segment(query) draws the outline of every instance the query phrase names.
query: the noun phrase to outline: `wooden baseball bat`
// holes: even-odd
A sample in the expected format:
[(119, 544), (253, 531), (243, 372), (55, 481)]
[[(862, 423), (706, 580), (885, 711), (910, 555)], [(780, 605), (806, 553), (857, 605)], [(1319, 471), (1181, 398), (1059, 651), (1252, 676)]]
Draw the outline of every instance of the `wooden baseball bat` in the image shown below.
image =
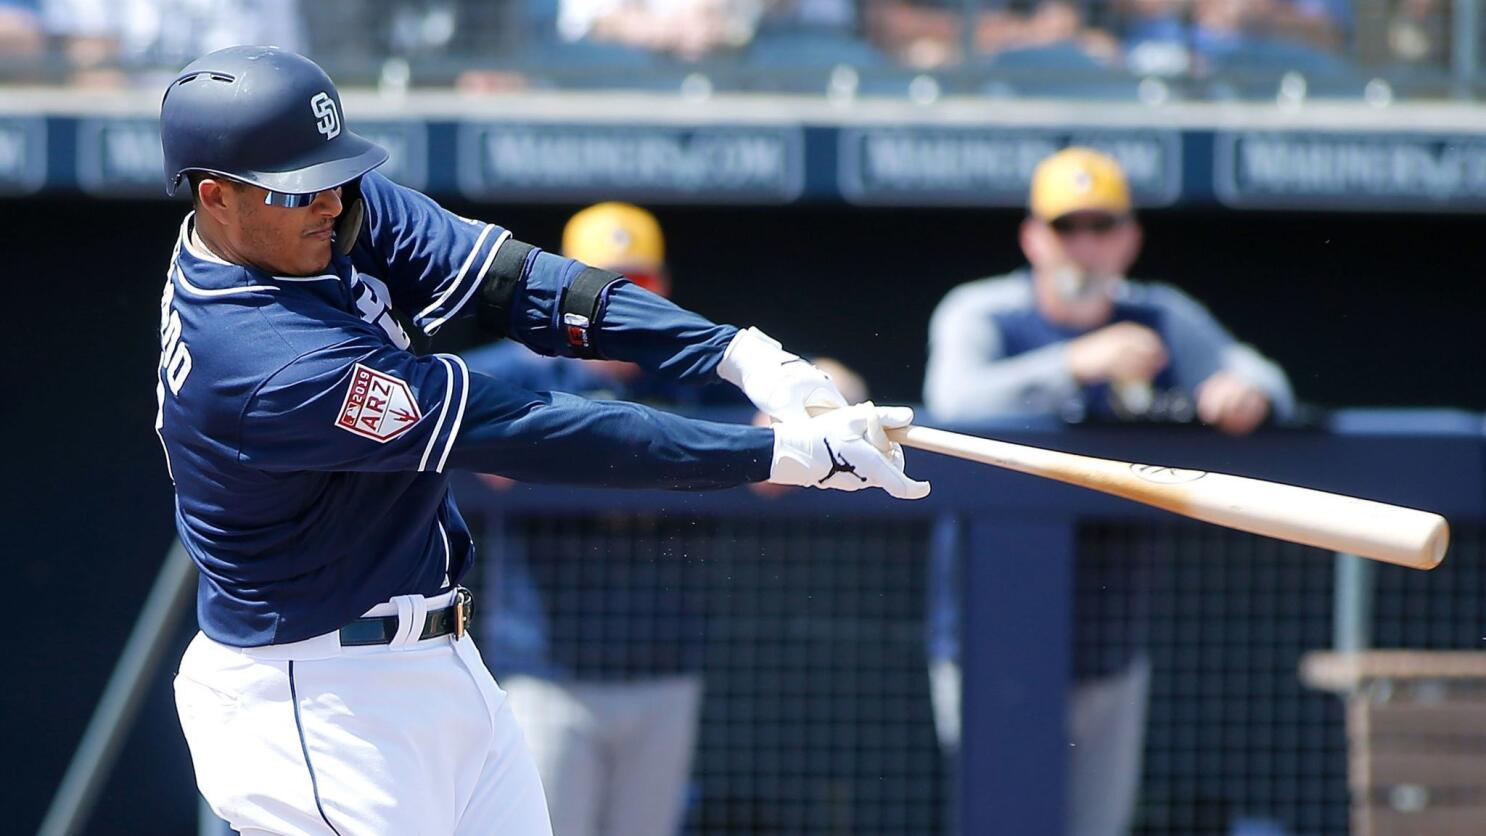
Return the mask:
[(1235, 529), (1424, 570), (1432, 569), (1442, 561), (1448, 545), (1448, 522), (1438, 514), (1274, 482), (1208, 472), (1129, 463), (1061, 452), (918, 426), (886, 431), (889, 437), (903, 445), (1082, 486), (1158, 507), (1181, 515)]

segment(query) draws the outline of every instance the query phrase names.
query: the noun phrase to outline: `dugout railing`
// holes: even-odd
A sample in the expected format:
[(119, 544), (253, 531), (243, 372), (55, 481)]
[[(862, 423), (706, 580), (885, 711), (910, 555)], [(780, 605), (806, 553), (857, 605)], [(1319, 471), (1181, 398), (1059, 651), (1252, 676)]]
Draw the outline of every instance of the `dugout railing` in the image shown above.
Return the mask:
[[(1229, 439), (1199, 427), (1067, 427), (1045, 420), (1009, 420), (955, 429), (1119, 459), (1250, 475), (1426, 508), (1448, 516), (1455, 538), (1441, 568), (1427, 574), (1228, 531), (1071, 486), (913, 451), (909, 469), (934, 483), (933, 495), (917, 503), (820, 491), (679, 493), (614, 491), (519, 485), (497, 490), (462, 475), (456, 481), (460, 503), (487, 552), (470, 585), (489, 588), (503, 549), (551, 553), (572, 564), (555, 606), (590, 608), (597, 618), (642, 619), (635, 611), (605, 612), (605, 571), (640, 564), (658, 568), (657, 583), (681, 590), (698, 613), (706, 694), (687, 816), (688, 833), (1056, 833), (1062, 829), (1069, 747), (1062, 706), (1075, 669), (1139, 649), (1153, 666), (1137, 834), (1344, 833), (1347, 825), (1346, 746), (1341, 702), (1303, 687), (1295, 673), (1303, 652), (1330, 647), (1478, 648), (1486, 638), (1483, 512), (1486, 508), (1486, 443), (1481, 416), (1453, 411), (1350, 411), (1335, 414), (1311, 429), (1270, 429), (1248, 439)], [(110, 738), (128, 724), (139, 684), (167, 674), (151, 653), (195, 575), (169, 562), (49, 817), (52, 833), (77, 832), (111, 758)], [(955, 765), (942, 758), (934, 734), (924, 650), (928, 622), (943, 616), (944, 599), (930, 581), (934, 561), (959, 562), (965, 744)], [(593, 641), (593, 635), (556, 635), (554, 641)]]
[[(922, 503), (803, 490), (765, 497), (746, 490), (680, 495), (522, 486), (496, 492), (472, 480), (460, 486), (461, 507), (488, 535), (486, 549), (555, 550), (572, 563), (566, 604), (600, 607), (605, 561), (675, 559), (666, 580), (691, 594), (702, 612), (707, 686), (690, 821), (693, 829), (806, 833), (943, 833), (956, 818), (963, 833), (1054, 833), (1063, 819), (1068, 740), (1061, 707), (1073, 672), (1137, 650), (1151, 657), (1153, 672), (1138, 833), (1226, 833), (1248, 821), (1286, 833), (1341, 833), (1346, 829), (1345, 739), (1339, 702), (1303, 687), (1295, 671), (1307, 649), (1366, 646), (1474, 648), (1486, 636), (1480, 526), (1486, 495), (1481, 417), (1448, 411), (1340, 412), (1307, 429), (1276, 429), (1233, 440), (1199, 427), (1072, 427), (1044, 420), (1008, 420), (962, 428), (1010, 440), (1128, 460), (1251, 475), (1437, 510), (1455, 525), (1455, 541), (1441, 569), (1425, 574), (1216, 528), (1078, 488), (910, 450), (910, 468), (935, 488)], [(959, 557), (963, 578), (964, 746), (957, 769), (945, 769), (935, 741), (925, 668), (925, 624), (942, 613), (930, 582), (929, 562)]]

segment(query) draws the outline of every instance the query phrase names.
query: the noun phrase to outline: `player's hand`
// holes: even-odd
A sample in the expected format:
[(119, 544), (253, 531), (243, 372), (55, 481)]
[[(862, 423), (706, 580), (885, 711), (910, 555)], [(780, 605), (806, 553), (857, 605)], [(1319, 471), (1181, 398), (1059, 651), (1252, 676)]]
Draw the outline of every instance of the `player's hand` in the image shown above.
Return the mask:
[(904, 457), (901, 447), (888, 439), (885, 429), (906, 427), (912, 423), (913, 411), (906, 407), (877, 407), (869, 401), (859, 405), (835, 409), (815, 417), (788, 421), (775, 425), (774, 458), (769, 482), (781, 484), (854, 491), (878, 486), (898, 499), (920, 499), (930, 492), (930, 483), (911, 480), (904, 472)]
[(1229, 371), (1219, 371), (1212, 375), (1199, 386), (1196, 392), (1197, 414), (1202, 421), (1232, 435), (1244, 435), (1250, 433), (1264, 421), (1270, 410), (1270, 400), (1263, 390)]
[(1070, 372), (1081, 383), (1098, 383), (1111, 380), (1132, 381), (1149, 381), (1167, 365), (1169, 357), (1165, 346), (1155, 331), (1138, 323), (1122, 322), (1110, 325), (1069, 341), (1067, 348), (1067, 360)]
[(808, 418), (807, 408), (826, 409), (846, 406), (847, 402), (836, 385), (824, 371), (799, 356), (783, 350), (780, 344), (754, 327), (738, 333), (728, 346), (718, 368), (719, 376), (739, 387), (756, 407), (778, 422)]

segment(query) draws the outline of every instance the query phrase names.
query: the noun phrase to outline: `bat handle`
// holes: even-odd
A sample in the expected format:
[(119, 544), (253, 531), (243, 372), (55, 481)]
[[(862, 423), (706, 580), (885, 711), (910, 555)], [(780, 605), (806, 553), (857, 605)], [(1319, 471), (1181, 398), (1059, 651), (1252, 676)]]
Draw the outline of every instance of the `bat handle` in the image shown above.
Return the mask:
[[(906, 427), (885, 429), (886, 436), (894, 442), (907, 446), (934, 451), (935, 449), (930, 440), (925, 438), (924, 433), (925, 428), (921, 428), (910, 425)], [(812, 418), (833, 411), (839, 407), (833, 405), (813, 404), (807, 404), (804, 408), (807, 415)]]

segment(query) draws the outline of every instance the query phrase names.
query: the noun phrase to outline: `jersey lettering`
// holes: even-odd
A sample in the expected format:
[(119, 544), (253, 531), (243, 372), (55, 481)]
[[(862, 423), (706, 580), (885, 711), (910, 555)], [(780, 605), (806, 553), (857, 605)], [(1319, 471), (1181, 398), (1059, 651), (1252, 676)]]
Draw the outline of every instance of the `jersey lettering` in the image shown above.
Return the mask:
[(178, 396), (191, 370), (192, 362), (188, 345), (181, 339), (182, 327), (178, 312), (173, 308), (174, 292), (174, 283), (168, 280), (162, 299), (161, 352), (160, 366), (166, 383), (172, 393)]
[(168, 473), (174, 482), (173, 468), (163, 434), (164, 418), (164, 401), (167, 384), (173, 394), (178, 396), (191, 369), (191, 358), (188, 346), (181, 338), (183, 327), (178, 313), (173, 306), (175, 292), (174, 281), (168, 274), (161, 300), (161, 342), (160, 379), (156, 383), (157, 409), (155, 429), (165, 455)]
[(357, 272), (353, 291), (356, 295), (355, 303), (363, 321), (378, 325), (398, 348), (406, 350), (410, 347), (411, 341), (399, 322), (392, 316), (389, 303), (390, 295), (386, 285), (375, 277)]

